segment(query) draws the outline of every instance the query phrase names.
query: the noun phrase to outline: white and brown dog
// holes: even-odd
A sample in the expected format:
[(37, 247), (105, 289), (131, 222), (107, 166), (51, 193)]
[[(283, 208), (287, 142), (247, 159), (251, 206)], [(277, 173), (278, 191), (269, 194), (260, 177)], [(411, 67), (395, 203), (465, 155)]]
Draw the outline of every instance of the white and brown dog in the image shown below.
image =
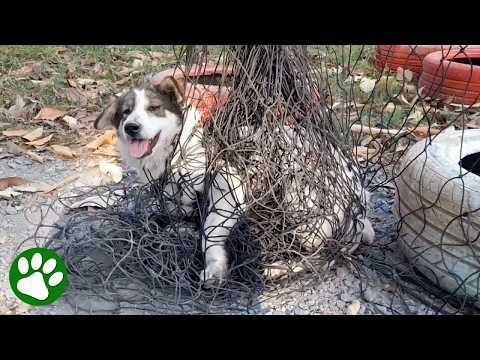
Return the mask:
[[(186, 105), (185, 91), (174, 78), (169, 76), (154, 86), (149, 80), (144, 85), (130, 90), (110, 104), (96, 120), (95, 125), (96, 129), (116, 128), (119, 136), (119, 147), (121, 155), (126, 164), (137, 169), (142, 182), (161, 177), (169, 165), (173, 173), (174, 182), (168, 185), (166, 191), (172, 194), (180, 194), (177, 198), (182, 209), (189, 215), (193, 210), (193, 206), (197, 203), (197, 192), (203, 192), (206, 172), (206, 163), (205, 150), (202, 143), (203, 131), (198, 125), (201, 115), (195, 107)], [(216, 176), (207, 192), (208, 212), (203, 226), (202, 247), (205, 257), (205, 268), (199, 276), (203, 282), (222, 281), (226, 274), (228, 262), (225, 246), (225, 242), (231, 230), (244, 210), (244, 194), (241, 178), (233, 167), (225, 166)], [(358, 232), (360, 237), (369, 242), (373, 241), (374, 233), (370, 222), (362, 217), (359, 221), (362, 225)], [(325, 221), (319, 225), (323, 238), (333, 237), (335, 230), (331, 222)], [(357, 183), (360, 196), (367, 202), (367, 192)], [(319, 245), (323, 239), (312, 239), (312, 246)], [(337, 217), (342, 221), (344, 216), (339, 207)], [(296, 206), (293, 198), (291, 206)], [(352, 180), (354, 175), (349, 175)]]

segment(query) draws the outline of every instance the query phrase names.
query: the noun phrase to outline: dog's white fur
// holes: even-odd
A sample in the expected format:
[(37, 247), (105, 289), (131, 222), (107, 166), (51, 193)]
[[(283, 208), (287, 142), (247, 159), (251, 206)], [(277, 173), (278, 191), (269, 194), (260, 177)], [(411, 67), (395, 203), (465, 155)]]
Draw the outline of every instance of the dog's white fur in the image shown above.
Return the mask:
[[(119, 147), (122, 158), (128, 165), (138, 170), (140, 180), (145, 183), (150, 179), (157, 179), (164, 173), (167, 162), (175, 149), (170, 165), (172, 170), (174, 182), (170, 182), (165, 189), (170, 196), (180, 193), (180, 204), (186, 215), (190, 215), (193, 210), (197, 192), (202, 192), (204, 187), (206, 167), (205, 149), (202, 144), (203, 130), (195, 126), (200, 119), (200, 114), (191, 106), (186, 112), (183, 127), (177, 125), (176, 115), (166, 110), (164, 119), (149, 113), (145, 110), (148, 106), (148, 100), (144, 91), (135, 89), (136, 100), (134, 109), (120, 128)], [(240, 185), (240, 180), (233, 167), (225, 167), (216, 175), (208, 192), (209, 211), (203, 227), (202, 242), (206, 266), (199, 278), (205, 281), (213, 279), (222, 280), (227, 270), (227, 256), (224, 244), (232, 228), (237, 221), (244, 203), (244, 193)], [(160, 133), (159, 139), (151, 154), (142, 159), (133, 158), (129, 155), (124, 126), (131, 122), (136, 122), (142, 125), (141, 138), (152, 138)], [(175, 137), (180, 133), (179, 146), (173, 149)]]
[[(203, 130), (196, 125), (201, 116), (191, 105), (186, 111), (183, 126), (176, 115), (166, 109), (164, 118), (147, 112), (148, 100), (144, 90), (135, 89), (135, 107), (119, 128), (119, 147), (122, 158), (129, 165), (137, 169), (143, 182), (160, 177), (164, 172), (169, 158), (174, 180), (165, 190), (171, 195), (180, 193), (180, 205), (187, 215), (192, 213), (196, 200), (196, 194), (204, 190), (206, 166), (205, 150), (202, 144)], [(205, 254), (205, 268), (201, 274), (201, 281), (217, 280), (222, 281), (226, 273), (228, 262), (225, 246), (225, 242), (231, 230), (244, 210), (244, 192), (241, 179), (236, 170), (227, 164), (216, 175), (208, 191), (209, 210), (203, 226), (202, 247)], [(325, 239), (334, 237), (337, 224), (344, 222), (345, 214), (338, 202), (334, 206), (335, 215), (316, 222), (314, 226), (318, 231), (311, 232), (313, 227), (299, 226), (297, 232), (304, 245), (314, 248), (320, 246)], [(129, 155), (127, 137), (124, 126), (130, 122), (138, 122), (141, 126), (141, 138), (153, 138), (159, 133), (159, 138), (151, 154), (141, 159), (133, 158)], [(294, 187), (286, 187), (286, 198), (295, 212), (314, 206), (318, 195), (307, 187), (303, 191), (302, 197), (309, 199), (307, 203), (300, 198)], [(353, 173), (347, 169), (346, 162), (337, 151), (333, 151), (337, 159), (345, 169), (346, 174), (357, 194), (366, 205), (369, 195), (355, 179)], [(360, 240), (372, 242), (374, 237), (374, 231), (368, 219), (359, 216), (360, 229), (356, 229)], [(291, 143), (298, 141), (290, 128), (284, 127), (286, 137)], [(177, 146), (174, 150), (174, 143), (177, 135), (181, 135)], [(329, 184), (330, 191), (336, 191), (334, 184)], [(308, 149), (307, 143), (298, 148)], [(286, 161), (285, 167), (289, 166)]]

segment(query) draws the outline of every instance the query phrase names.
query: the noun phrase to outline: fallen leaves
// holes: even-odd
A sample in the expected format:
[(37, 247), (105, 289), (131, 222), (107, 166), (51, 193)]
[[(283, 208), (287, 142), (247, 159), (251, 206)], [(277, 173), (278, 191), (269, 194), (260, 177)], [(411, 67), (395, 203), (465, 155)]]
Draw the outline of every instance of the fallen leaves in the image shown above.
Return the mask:
[(52, 134), (43, 138), (33, 141), (28, 142), (25, 144), (36, 147), (41, 147), (45, 145), (52, 139), (53, 135), (54, 134)]
[(43, 134), (43, 127), (39, 127), (32, 131), (31, 131), (21, 137), (31, 142), (40, 138)]
[(46, 194), (50, 193), (63, 187), (71, 183), (76, 180), (80, 177), (80, 174), (74, 174), (65, 178), (51, 186), (43, 192)]
[(112, 129), (113, 130), (108, 130), (103, 134), (97, 137), (97, 138), (86, 145), (86, 148), (90, 150), (97, 150), (100, 146), (105, 145), (112, 145), (116, 144), (117, 141), (116, 136), (116, 131)]
[(44, 182), (27, 180), (23, 178), (19, 177), (8, 177), (0, 179), (0, 198), (6, 199), (8, 200), (12, 198), (20, 195), (25, 192), (31, 193), (42, 192), (49, 188), (50, 186)]
[(4, 190), (10, 187), (11, 187), (24, 184), (28, 182), (28, 181), (20, 177), (7, 177), (5, 178), (1, 178), (0, 181), (0, 190)]
[(11, 141), (7, 141), (6, 145), (7, 147), (7, 151), (12, 154), (17, 155), (24, 153), (25, 150)]
[(34, 120), (51, 120), (51, 121), (55, 120), (60, 117), (64, 116), (66, 113), (65, 111), (50, 107), (46, 107), (41, 109), (39, 113), (35, 116)]
[(14, 191), (31, 193), (42, 192), (43, 192), (50, 188), (50, 185), (46, 183), (39, 181), (31, 181), (33, 182), (29, 182), (13, 187)]
[(422, 139), (426, 138), (430, 135), (434, 135), (438, 134), (443, 130), (435, 128), (434, 128), (427, 126), (422, 126), (414, 128), (408, 130), (414, 134), (417, 138)]
[(22, 79), (28, 78), (33, 76), (37, 76), (37, 77), (41, 74), (42, 70), (42, 64), (37, 62), (28, 62), (18, 69), (10, 72), (10, 76), (11, 75), (17, 78)]
[(15, 130), (8, 130), (2, 131), (2, 135), (6, 136), (7, 137), (22, 137), (30, 132), (26, 129), (17, 129)]
[(104, 145), (102, 146), (93, 152), (94, 155), (98, 155), (110, 157), (119, 157), (118, 151), (114, 145)]
[(10, 141), (7, 141), (6, 145), (7, 147), (7, 151), (12, 154), (17, 155), (24, 154), (36, 161), (42, 163), (44, 162), (44, 159), (40, 156), (36, 154), (29, 150), (27, 150), (21, 147)]
[(396, 76), (397, 81), (401, 82), (405, 81), (407, 82), (411, 82), (413, 78), (413, 72), (407, 69), (404, 69), (398, 66)]
[(68, 147), (60, 145), (51, 145), (49, 148), (50, 151), (59, 156), (62, 157), (70, 159), (73, 159), (75, 156), (71, 149)]

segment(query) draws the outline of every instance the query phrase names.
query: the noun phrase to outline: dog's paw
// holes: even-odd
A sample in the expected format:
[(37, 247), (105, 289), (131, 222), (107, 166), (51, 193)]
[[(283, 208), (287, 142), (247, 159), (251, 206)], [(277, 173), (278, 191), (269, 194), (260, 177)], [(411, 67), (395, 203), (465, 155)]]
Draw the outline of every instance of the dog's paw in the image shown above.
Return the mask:
[(219, 286), (224, 282), (226, 276), (227, 270), (227, 263), (219, 261), (214, 261), (216, 262), (211, 262), (207, 264), (206, 268), (200, 272), (200, 281), (204, 287), (208, 287)]

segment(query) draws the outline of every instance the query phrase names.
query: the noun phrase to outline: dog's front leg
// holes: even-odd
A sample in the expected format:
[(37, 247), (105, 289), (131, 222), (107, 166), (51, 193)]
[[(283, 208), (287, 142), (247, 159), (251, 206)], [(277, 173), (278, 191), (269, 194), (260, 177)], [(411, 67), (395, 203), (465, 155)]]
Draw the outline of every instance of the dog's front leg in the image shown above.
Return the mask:
[(225, 243), (233, 226), (237, 223), (238, 219), (243, 211), (244, 203), (244, 194), (238, 174), (231, 166), (223, 169), (213, 178), (213, 183), (209, 186), (208, 191), (209, 210), (203, 227), (202, 242), (202, 248), (205, 258), (205, 268), (200, 275), (200, 280), (206, 284), (210, 284), (214, 282), (222, 283), (225, 278), (228, 264), (228, 260)]

